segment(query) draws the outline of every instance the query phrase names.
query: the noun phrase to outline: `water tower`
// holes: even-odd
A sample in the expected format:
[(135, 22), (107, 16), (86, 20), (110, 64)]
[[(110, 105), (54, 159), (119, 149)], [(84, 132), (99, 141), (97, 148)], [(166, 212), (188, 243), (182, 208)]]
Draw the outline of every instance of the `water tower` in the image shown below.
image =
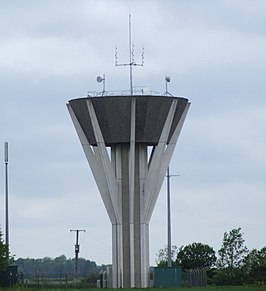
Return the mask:
[(97, 81), (104, 81), (103, 90), (101, 94), (70, 100), (67, 105), (69, 112), (98, 187), (112, 225), (112, 281), (111, 285), (113, 288), (148, 287), (149, 281), (149, 223), (171, 158), (190, 105), (187, 98), (175, 97), (167, 92), (167, 83), (171, 80), (166, 76), (166, 93), (162, 95), (155, 95), (145, 90), (138, 92), (134, 91), (132, 79), (132, 67), (138, 65), (134, 60), (134, 54), (131, 41), (131, 18), (129, 14), (129, 44), (130, 58), (128, 64), (118, 64), (116, 55), (116, 65), (129, 66), (130, 78), (130, 91), (122, 94), (114, 94), (105, 91), (105, 78), (98, 77)]
[(168, 96), (138, 95), (118, 96), (109, 95), (98, 97), (87, 97), (70, 100), (67, 105), (78, 135), (112, 224), (112, 288), (147, 287), (149, 278), (149, 223), (171, 158), (190, 104), (187, 98)]

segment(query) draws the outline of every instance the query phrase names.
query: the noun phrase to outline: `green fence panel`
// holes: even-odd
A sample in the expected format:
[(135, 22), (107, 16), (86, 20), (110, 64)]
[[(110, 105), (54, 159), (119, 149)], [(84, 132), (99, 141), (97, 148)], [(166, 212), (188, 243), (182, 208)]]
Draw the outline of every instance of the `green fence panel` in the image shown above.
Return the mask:
[(153, 287), (161, 288), (164, 287), (171, 288), (176, 287), (180, 287), (182, 284), (182, 268), (179, 266), (175, 267), (154, 267), (153, 272)]

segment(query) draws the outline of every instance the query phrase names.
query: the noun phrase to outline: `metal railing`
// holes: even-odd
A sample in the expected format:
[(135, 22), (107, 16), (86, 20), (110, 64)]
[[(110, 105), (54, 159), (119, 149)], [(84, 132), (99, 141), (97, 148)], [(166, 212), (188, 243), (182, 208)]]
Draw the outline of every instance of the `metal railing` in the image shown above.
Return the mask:
[[(88, 91), (87, 96), (88, 97), (92, 97), (111, 96), (129, 96), (131, 95), (131, 91), (129, 90), (113, 90), (111, 91), (100, 91), (102, 92), (94, 91)], [(161, 95), (159, 92), (151, 90), (145, 87), (134, 87), (133, 91), (133, 95), (149, 95), (157, 96)]]

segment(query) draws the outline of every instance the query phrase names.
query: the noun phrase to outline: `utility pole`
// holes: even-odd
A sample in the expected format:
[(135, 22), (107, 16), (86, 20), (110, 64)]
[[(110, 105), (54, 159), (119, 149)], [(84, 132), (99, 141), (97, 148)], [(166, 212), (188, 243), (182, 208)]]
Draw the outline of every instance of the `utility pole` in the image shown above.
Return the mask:
[(78, 276), (78, 261), (79, 247), (80, 247), (78, 243), (79, 236), (79, 232), (85, 232), (85, 230), (81, 230), (77, 229), (78, 230), (70, 230), (70, 232), (76, 232), (76, 237), (75, 252), (75, 278), (79, 277)]
[(5, 242), (7, 249), (7, 258), (9, 255), (9, 221), (8, 204), (8, 142), (5, 142), (4, 145), (4, 152), (5, 170), (5, 209), (5, 229), (6, 233), (5, 234)]
[(173, 176), (181, 176), (179, 175), (170, 175), (170, 171), (168, 166), (166, 177), (167, 177), (167, 214), (168, 236), (167, 253), (167, 267), (172, 267), (172, 258), (171, 251), (172, 247), (171, 242), (171, 207), (170, 190), (170, 178)]

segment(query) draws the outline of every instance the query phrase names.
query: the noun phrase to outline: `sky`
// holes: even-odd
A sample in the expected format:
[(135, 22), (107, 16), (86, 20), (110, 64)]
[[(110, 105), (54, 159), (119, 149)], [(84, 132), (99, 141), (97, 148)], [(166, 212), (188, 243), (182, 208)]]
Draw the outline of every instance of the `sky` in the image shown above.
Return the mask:
[[(0, 142), (3, 150), (5, 141), (9, 142), (9, 194), (10, 252), (17, 258), (31, 258), (56, 257), (65, 254), (67, 258), (74, 258), (75, 235), (70, 229), (85, 229), (86, 233), (80, 233), (80, 256), (100, 264), (111, 264), (111, 225), (65, 104), (71, 99), (87, 95), (87, 91), (102, 91), (102, 84), (96, 83), (96, 77), (106, 75), (106, 90), (129, 90), (129, 73), (127, 67), (115, 67), (115, 47), (118, 47), (118, 62), (128, 63), (128, 13), (132, 14), (132, 38), (134, 45), (136, 62), (141, 62), (141, 51), (144, 46), (144, 67), (134, 67), (133, 78), (134, 86), (144, 86), (163, 94), (165, 90), (165, 75), (171, 76), (167, 91), (176, 96), (185, 96), (190, 100), (191, 106), (170, 164), (170, 174), (179, 176), (171, 178), (172, 244), (178, 246), (199, 242), (210, 245), (217, 251), (221, 246), (224, 233), (240, 226), (248, 249), (261, 249), (266, 243), (266, 85), (266, 0), (133, 0), (129, 1), (121, 0), (0, 0)], [(150, 224), (150, 264), (154, 266), (157, 252), (167, 244), (166, 184), (164, 182)], [(3, 157), (0, 181), (0, 228), (5, 233), (5, 166)]]

